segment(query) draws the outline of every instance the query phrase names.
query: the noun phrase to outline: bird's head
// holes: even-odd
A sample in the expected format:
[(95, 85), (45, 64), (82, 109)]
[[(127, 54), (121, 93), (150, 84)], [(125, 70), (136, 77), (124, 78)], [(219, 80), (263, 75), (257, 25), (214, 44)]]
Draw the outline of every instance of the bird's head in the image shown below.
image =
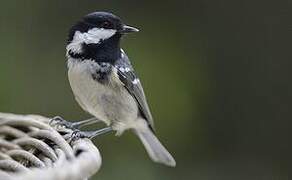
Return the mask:
[(79, 21), (75, 24), (74, 24), (70, 30), (67, 45), (67, 56), (69, 51), (74, 54), (81, 54), (88, 49), (85, 48), (100, 47), (115, 48), (115, 46), (119, 46), (119, 41), (122, 35), (133, 32), (138, 32), (139, 30), (133, 27), (129, 26), (122, 22), (122, 20), (117, 16), (113, 14), (106, 12), (95, 12), (89, 14), (85, 16)]

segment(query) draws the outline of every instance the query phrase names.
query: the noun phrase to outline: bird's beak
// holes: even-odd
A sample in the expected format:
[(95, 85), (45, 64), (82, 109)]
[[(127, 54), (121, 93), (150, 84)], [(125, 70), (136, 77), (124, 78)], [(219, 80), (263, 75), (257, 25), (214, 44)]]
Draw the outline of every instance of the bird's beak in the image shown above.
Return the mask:
[(139, 32), (139, 29), (126, 25), (124, 25), (122, 29), (121, 31), (120, 29), (120, 33), (125, 34), (135, 32)]

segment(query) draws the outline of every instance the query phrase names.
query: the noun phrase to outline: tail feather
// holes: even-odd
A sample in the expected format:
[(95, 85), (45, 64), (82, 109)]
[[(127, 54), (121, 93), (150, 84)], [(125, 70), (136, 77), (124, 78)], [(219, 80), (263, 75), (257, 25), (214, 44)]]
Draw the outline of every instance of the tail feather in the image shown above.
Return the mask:
[(134, 131), (142, 142), (151, 159), (155, 162), (165, 164), (165, 165), (173, 167), (176, 166), (176, 163), (173, 157), (172, 156), (160, 142), (157, 138), (151, 131), (151, 130), (147, 128), (147, 129), (142, 131), (140, 130), (134, 130)]

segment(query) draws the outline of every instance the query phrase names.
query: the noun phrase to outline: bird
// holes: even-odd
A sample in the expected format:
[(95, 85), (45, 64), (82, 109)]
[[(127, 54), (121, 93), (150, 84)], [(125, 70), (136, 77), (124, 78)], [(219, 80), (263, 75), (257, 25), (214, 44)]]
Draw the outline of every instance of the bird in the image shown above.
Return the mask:
[[(97, 122), (103, 122), (108, 127), (92, 131), (76, 131), (77, 137), (86, 137), (91, 138), (114, 130), (119, 137), (125, 130), (130, 130), (136, 134), (143, 144), (151, 159), (155, 162), (163, 164), (172, 167), (176, 166), (176, 161), (163, 145), (159, 141), (155, 134), (154, 122), (140, 81), (135, 72), (127, 55), (121, 47), (120, 42), (124, 35), (140, 31), (137, 29), (124, 23), (121, 18), (109, 12), (98, 11), (86, 15), (79, 20), (70, 28), (68, 38), (66, 49), (67, 64), (68, 70), (68, 77), (70, 85), (76, 100), (83, 110), (94, 116), (91, 119), (74, 123), (62, 122), (68, 126), (76, 128), (85, 124), (91, 124)], [(64, 121), (59, 117), (59, 122)]]

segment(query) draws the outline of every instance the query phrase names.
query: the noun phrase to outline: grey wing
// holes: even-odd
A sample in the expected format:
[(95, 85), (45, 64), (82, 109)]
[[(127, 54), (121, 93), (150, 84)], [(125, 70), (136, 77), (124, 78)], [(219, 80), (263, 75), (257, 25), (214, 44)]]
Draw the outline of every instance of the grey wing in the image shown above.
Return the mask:
[(118, 71), (119, 78), (124, 85), (125, 87), (128, 91), (135, 99), (136, 100), (139, 107), (140, 112), (142, 116), (142, 117), (146, 119), (152, 131), (153, 130), (154, 132), (154, 124), (152, 116), (148, 105), (147, 102), (143, 88), (131, 65), (126, 55), (124, 55), (121, 60), (117, 63), (116, 67)]

